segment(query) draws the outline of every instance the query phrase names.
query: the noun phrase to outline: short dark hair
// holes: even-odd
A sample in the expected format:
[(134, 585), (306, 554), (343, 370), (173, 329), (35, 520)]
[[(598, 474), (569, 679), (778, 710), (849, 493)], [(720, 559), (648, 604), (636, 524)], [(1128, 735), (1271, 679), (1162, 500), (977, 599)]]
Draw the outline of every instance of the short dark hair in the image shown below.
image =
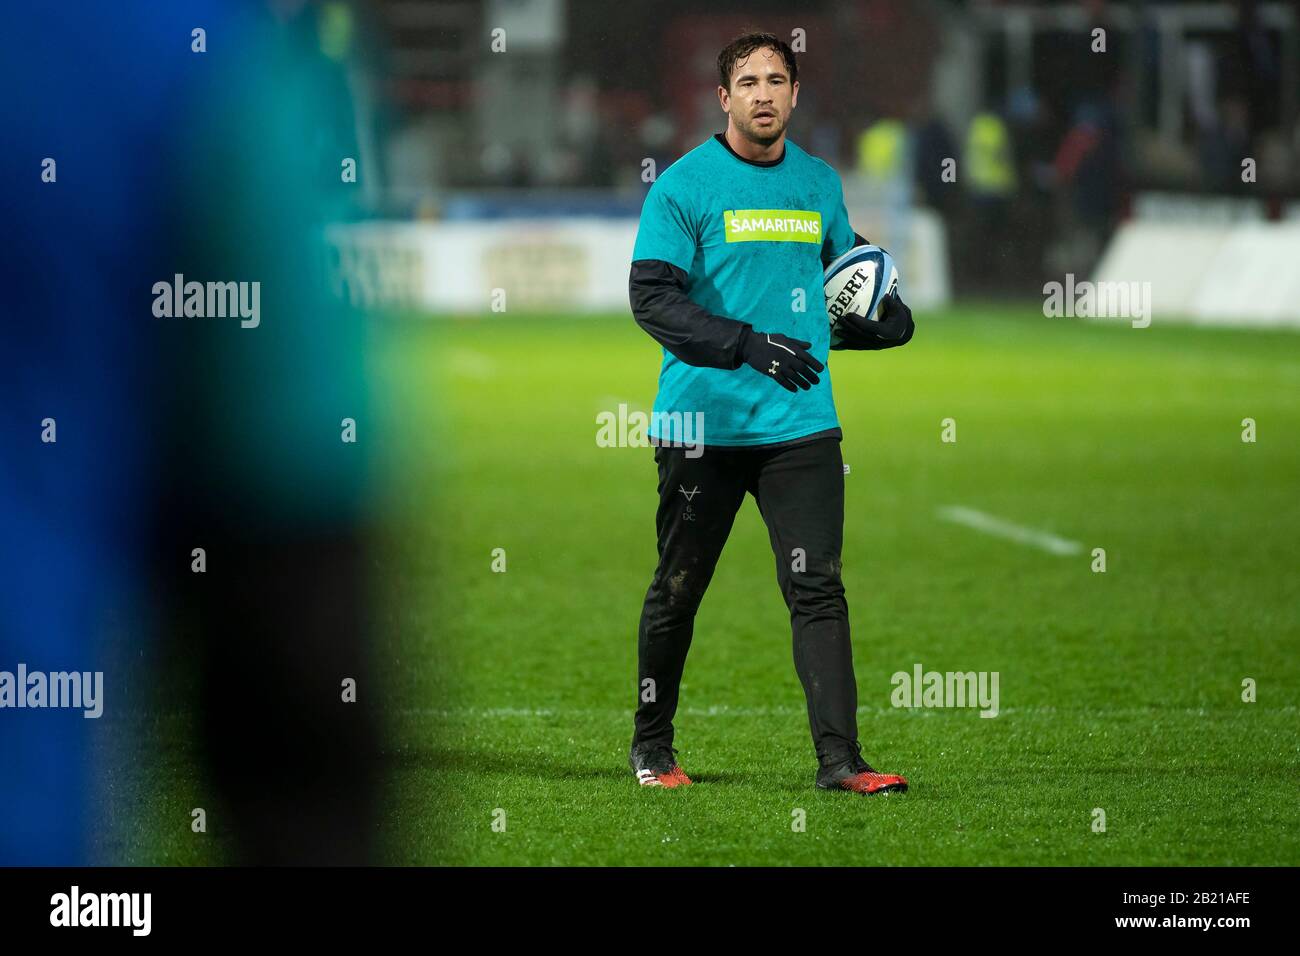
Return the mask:
[(748, 32), (731, 41), (718, 55), (718, 67), (721, 86), (730, 92), (730, 76), (737, 62), (742, 61), (754, 52), (765, 47), (769, 47), (777, 51), (783, 58), (792, 84), (797, 81), (797, 64), (794, 51), (787, 43), (772, 33)]

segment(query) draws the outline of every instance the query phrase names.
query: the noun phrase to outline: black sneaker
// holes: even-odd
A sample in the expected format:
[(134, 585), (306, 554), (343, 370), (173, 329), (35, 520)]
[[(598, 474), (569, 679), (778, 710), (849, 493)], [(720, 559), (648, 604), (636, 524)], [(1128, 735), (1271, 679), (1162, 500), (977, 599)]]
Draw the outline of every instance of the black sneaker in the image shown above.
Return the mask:
[(667, 744), (633, 744), (629, 756), (629, 764), (641, 786), (670, 788), (689, 785), (693, 783), (677, 763), (675, 756), (677, 751)]
[(821, 767), (816, 778), (816, 785), (819, 789), (832, 790), (843, 790), (866, 795), (873, 795), (884, 792), (906, 792), (908, 788), (907, 780), (900, 775), (880, 773), (862, 759), (859, 745), (855, 744), (853, 753), (844, 762)]

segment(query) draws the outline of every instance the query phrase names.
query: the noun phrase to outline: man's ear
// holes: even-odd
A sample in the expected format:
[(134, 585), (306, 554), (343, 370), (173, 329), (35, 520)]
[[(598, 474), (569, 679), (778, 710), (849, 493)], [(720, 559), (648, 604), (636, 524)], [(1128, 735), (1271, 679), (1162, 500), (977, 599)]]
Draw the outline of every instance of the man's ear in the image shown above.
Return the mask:
[(792, 110), (797, 104), (797, 99), (799, 88), (799, 84), (796, 80), (792, 85), (792, 103), (791, 101)]
[(723, 112), (729, 113), (729, 100), (730, 98), (728, 90), (720, 84), (717, 89), (719, 99)]

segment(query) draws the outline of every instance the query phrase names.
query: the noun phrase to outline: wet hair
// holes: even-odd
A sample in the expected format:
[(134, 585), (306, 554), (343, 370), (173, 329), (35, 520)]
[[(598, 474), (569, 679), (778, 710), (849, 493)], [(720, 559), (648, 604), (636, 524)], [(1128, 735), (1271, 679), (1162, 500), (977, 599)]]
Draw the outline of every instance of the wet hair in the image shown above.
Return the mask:
[(730, 91), (731, 74), (737, 63), (744, 60), (757, 50), (769, 47), (778, 52), (784, 60), (791, 84), (797, 81), (797, 64), (795, 54), (788, 44), (772, 33), (748, 32), (734, 39), (719, 53), (718, 62), (720, 85)]

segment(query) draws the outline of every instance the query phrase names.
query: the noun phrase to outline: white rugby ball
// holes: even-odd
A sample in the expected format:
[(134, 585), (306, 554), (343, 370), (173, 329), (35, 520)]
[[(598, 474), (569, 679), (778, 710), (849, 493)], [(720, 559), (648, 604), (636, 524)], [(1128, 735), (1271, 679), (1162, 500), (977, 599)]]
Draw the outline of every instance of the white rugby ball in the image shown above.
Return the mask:
[(898, 272), (891, 255), (886, 250), (874, 245), (856, 246), (833, 261), (824, 271), (824, 291), (833, 344), (838, 340), (838, 325), (844, 315), (854, 314), (872, 321), (879, 321), (884, 301), (898, 286)]

